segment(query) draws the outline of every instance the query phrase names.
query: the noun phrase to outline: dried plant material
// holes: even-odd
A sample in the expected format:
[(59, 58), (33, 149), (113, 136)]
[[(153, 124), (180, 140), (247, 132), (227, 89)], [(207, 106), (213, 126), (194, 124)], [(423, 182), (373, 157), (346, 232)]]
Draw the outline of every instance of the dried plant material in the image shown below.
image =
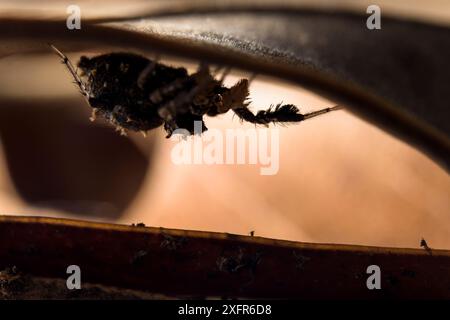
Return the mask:
[[(83, 281), (105, 285), (163, 294), (169, 296), (277, 298), (339, 299), (396, 298), (431, 298), (450, 299), (448, 270), (450, 263), (450, 251), (433, 250), (433, 256), (421, 249), (402, 249), (341, 245), (312, 244), (219, 233), (126, 226), (57, 219), (1, 216), (0, 221), (0, 260), (3, 268), (13, 265), (25, 274), (41, 277), (60, 278), (62, 270), (75, 261), (83, 268)], [(382, 267), (382, 290), (367, 290), (365, 283), (369, 276), (366, 272), (367, 267), (373, 263)], [(8, 283), (17, 282), (17, 274), (13, 273)], [(328, 289), (333, 283), (333, 290)]]

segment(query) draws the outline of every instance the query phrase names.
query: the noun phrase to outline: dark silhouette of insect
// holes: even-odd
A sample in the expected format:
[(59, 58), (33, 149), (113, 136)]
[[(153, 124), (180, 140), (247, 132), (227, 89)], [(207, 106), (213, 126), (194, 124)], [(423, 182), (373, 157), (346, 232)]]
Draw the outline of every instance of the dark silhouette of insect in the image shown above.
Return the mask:
[[(203, 121), (203, 116), (216, 116), (232, 110), (241, 120), (260, 125), (267, 125), (271, 123), (295, 123), (341, 108), (337, 106), (305, 114), (301, 114), (296, 106), (291, 104), (271, 106), (268, 110), (261, 110), (255, 114), (248, 108), (249, 84), (248, 79), (242, 79), (230, 88), (223, 86), (226, 71), (218, 81), (210, 72), (209, 67), (201, 63), (196, 73), (189, 74), (185, 68), (179, 68), (171, 67), (132, 53), (112, 53), (100, 55), (90, 58), (82, 56), (79, 61), (76, 70), (66, 55), (55, 47), (51, 46), (60, 57), (72, 75), (81, 92), (93, 109), (92, 121), (98, 116), (102, 116), (115, 126), (122, 134), (126, 134), (126, 130), (141, 131), (145, 135), (147, 131), (163, 125), (169, 138), (176, 129), (184, 129), (191, 134), (203, 132), (207, 129)], [(201, 132), (195, 132), (194, 121), (201, 121)], [(81, 71), (79, 76), (77, 70)]]

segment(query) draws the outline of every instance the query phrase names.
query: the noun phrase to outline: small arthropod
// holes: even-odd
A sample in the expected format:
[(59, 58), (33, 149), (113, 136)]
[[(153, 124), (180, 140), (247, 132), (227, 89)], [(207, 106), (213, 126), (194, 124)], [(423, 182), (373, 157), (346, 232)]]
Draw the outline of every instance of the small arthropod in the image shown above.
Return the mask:
[[(145, 132), (163, 125), (169, 138), (176, 129), (186, 129), (190, 134), (194, 134), (194, 121), (200, 121), (202, 133), (207, 129), (203, 121), (205, 115), (213, 117), (231, 110), (243, 121), (266, 126), (271, 123), (293, 123), (302, 121), (341, 108), (337, 106), (305, 114), (301, 114), (296, 106), (291, 104), (271, 106), (268, 110), (262, 110), (254, 114), (249, 108), (249, 79), (242, 79), (230, 88), (224, 86), (223, 82), (226, 72), (218, 80), (213, 76), (206, 64), (201, 64), (196, 72), (191, 74), (184, 68), (171, 67), (132, 53), (112, 53), (100, 55), (90, 58), (82, 56), (79, 61), (76, 69), (65, 55), (56, 48), (52, 46), (72, 75), (81, 92), (86, 98), (93, 110), (92, 121), (97, 116), (102, 116), (115, 126), (117, 130), (124, 134), (129, 130)], [(77, 69), (81, 71), (78, 76)]]

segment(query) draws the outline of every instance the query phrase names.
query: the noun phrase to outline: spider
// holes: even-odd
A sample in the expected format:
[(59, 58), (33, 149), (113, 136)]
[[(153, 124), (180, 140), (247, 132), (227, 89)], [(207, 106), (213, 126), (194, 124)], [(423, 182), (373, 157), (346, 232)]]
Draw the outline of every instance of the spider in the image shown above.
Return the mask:
[[(200, 64), (197, 71), (191, 74), (183, 67), (177, 68), (165, 65), (133, 53), (108, 53), (89, 58), (85, 56), (80, 57), (76, 70), (67, 56), (51, 44), (52, 49), (57, 53), (73, 77), (81, 92), (93, 109), (91, 120), (93, 121), (99, 114), (116, 127), (122, 134), (126, 135), (126, 130), (141, 131), (145, 136), (147, 131), (162, 126), (166, 129), (168, 139), (176, 129), (184, 129), (191, 134), (197, 133), (194, 129), (194, 121), (200, 121), (202, 133), (207, 130), (203, 120), (204, 115), (213, 117), (227, 112), (231, 110), (243, 121), (266, 126), (270, 123), (295, 123), (342, 108), (337, 106), (305, 114), (301, 114), (296, 106), (289, 104), (272, 106), (268, 109), (259, 111), (255, 115), (249, 108), (249, 79), (242, 79), (229, 88), (222, 84), (229, 69), (217, 80), (211, 73), (207, 64)], [(80, 76), (77, 69), (81, 69)]]

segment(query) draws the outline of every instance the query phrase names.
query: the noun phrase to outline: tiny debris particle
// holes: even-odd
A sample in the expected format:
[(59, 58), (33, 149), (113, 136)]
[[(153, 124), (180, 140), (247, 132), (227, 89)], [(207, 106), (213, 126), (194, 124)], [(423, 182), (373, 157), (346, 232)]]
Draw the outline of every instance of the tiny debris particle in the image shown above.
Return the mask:
[(420, 242), (420, 246), (426, 250), (430, 255), (432, 254), (432, 250), (431, 249), (428, 245), (425, 239), (423, 237)]
[(256, 231), (250, 231), (249, 235), (252, 237), (254, 236), (255, 232)]
[(143, 223), (136, 223), (138, 224), (132, 223), (132, 225), (130, 226), (135, 227), (145, 227), (147, 226)]

